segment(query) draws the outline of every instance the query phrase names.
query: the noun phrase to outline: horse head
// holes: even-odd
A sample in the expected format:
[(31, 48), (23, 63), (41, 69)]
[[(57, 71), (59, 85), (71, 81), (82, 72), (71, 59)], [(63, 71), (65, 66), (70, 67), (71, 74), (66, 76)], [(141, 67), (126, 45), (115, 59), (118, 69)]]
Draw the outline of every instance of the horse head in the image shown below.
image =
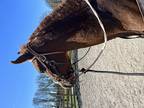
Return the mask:
[(28, 60), (30, 60), (37, 70), (41, 73), (43, 73), (47, 75), (54, 80), (54, 82), (58, 83), (60, 85), (65, 88), (71, 88), (75, 83), (76, 77), (73, 69), (71, 63), (70, 58), (67, 51), (59, 52), (49, 52), (41, 54), (40, 54), (36, 52), (32, 49), (30, 47), (28, 43), (27, 45), (23, 45), (18, 53), (20, 56), (14, 61), (11, 62), (14, 64), (19, 64), (24, 62)]

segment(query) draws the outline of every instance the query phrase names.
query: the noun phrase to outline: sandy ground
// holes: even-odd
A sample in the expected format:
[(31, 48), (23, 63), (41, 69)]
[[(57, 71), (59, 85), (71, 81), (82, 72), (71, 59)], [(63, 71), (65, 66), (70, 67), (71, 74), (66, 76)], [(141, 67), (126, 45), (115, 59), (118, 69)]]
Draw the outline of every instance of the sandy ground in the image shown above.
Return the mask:
[[(106, 49), (102, 56), (92, 68), (91, 69), (108, 71), (121, 72), (125, 73), (124, 75), (120, 74), (104, 73), (88, 73), (80, 77), (80, 86), (83, 105), (83, 108), (144, 108), (144, 39), (125, 40), (123, 39), (114, 39), (116, 40), (109, 41)], [(90, 65), (97, 56), (98, 52), (100, 51), (101, 45), (99, 45), (93, 47), (90, 52), (85, 59), (82, 60), (79, 64), (79, 68), (85, 67), (85, 68)], [(78, 53), (79, 57), (83, 55), (86, 51), (86, 49), (83, 49), (78, 51)]]

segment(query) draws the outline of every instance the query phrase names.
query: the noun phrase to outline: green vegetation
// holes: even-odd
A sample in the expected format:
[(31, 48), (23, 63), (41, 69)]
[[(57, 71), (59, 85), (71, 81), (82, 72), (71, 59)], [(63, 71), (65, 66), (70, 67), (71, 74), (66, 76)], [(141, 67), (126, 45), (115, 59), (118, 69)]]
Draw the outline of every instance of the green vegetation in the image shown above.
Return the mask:
[(80, 108), (78, 107), (77, 94), (74, 94), (78, 91), (74, 88), (70, 89), (64, 89), (62, 88), (58, 85), (54, 84), (52, 80), (46, 76), (44, 75), (40, 75), (37, 80), (38, 86), (37, 92), (35, 93), (35, 97), (33, 99), (33, 103), (36, 108)]

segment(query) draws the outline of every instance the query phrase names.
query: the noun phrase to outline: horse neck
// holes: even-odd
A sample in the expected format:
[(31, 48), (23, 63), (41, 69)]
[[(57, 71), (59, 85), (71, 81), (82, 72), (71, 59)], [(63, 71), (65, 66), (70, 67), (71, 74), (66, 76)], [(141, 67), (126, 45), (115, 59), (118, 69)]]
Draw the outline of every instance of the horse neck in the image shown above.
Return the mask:
[(126, 30), (131, 30), (144, 31), (144, 24), (139, 10), (136, 0), (97, 0), (98, 4), (103, 8), (107, 10), (112, 13), (114, 17), (121, 21), (121, 22), (123, 26)]
[[(75, 35), (75, 33), (79, 32), (81, 29), (81, 27), (83, 23), (87, 18), (87, 14), (84, 12), (80, 13), (75, 14), (77, 15), (72, 15), (68, 16), (62, 20), (54, 23), (50, 25), (47, 29), (45, 29), (46, 34), (41, 37), (37, 37), (39, 38), (36, 40), (33, 39), (31, 42), (32, 44), (31, 46), (37, 51), (41, 53), (44, 52), (62, 51), (66, 51), (67, 50), (67, 46), (63, 46), (63, 45), (67, 40)], [(41, 45), (43, 46), (40, 46)]]

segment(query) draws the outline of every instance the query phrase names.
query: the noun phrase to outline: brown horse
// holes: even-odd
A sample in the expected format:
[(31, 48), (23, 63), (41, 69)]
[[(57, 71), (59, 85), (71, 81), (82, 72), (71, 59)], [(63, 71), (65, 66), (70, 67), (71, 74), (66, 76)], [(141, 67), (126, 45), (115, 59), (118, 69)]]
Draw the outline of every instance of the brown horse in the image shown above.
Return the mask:
[[(66, 51), (90, 46), (99, 44), (104, 42), (103, 33), (99, 24), (93, 13), (89, 7), (84, 0), (66, 0), (60, 4), (55, 10), (42, 21), (38, 27), (31, 36), (28, 43), (30, 44), (31, 51), (28, 49), (27, 44), (22, 47), (20, 51), (21, 56), (16, 60), (11, 62), (16, 64), (24, 62), (24, 61), (33, 59), (36, 55), (31, 53), (33, 52), (32, 51), (36, 52), (36, 54), (40, 54), (41, 55), (45, 53), (58, 52), (65, 52), (60, 55), (61, 54), (52, 55), (48, 55), (47, 54), (46, 59), (56, 60), (54, 61), (60, 60), (60, 62), (66, 62), (67, 65), (65, 65), (62, 71), (68, 74), (68, 70), (71, 69), (71, 65), (68, 60), (66, 56), (67, 56)], [(133, 35), (144, 35), (144, 23), (136, 1), (137, 0), (89, 0), (92, 5), (98, 14), (104, 25), (107, 33), (107, 36), (108, 40), (113, 39), (117, 37), (121, 37)], [(40, 68), (44, 67), (38, 58), (37, 58), (35, 62), (33, 62), (36, 67), (39, 67), (41, 71), (42, 70), (44, 70)], [(71, 87), (73, 85), (72, 81), (68, 79), (71, 79), (69, 74), (67, 77), (62, 79), (67, 79), (67, 80), (70, 84), (68, 84), (68, 87)], [(53, 69), (48, 70), (53, 72), (51, 73), (54, 73)], [(61, 85), (66, 85), (61, 82), (63, 84)]]

